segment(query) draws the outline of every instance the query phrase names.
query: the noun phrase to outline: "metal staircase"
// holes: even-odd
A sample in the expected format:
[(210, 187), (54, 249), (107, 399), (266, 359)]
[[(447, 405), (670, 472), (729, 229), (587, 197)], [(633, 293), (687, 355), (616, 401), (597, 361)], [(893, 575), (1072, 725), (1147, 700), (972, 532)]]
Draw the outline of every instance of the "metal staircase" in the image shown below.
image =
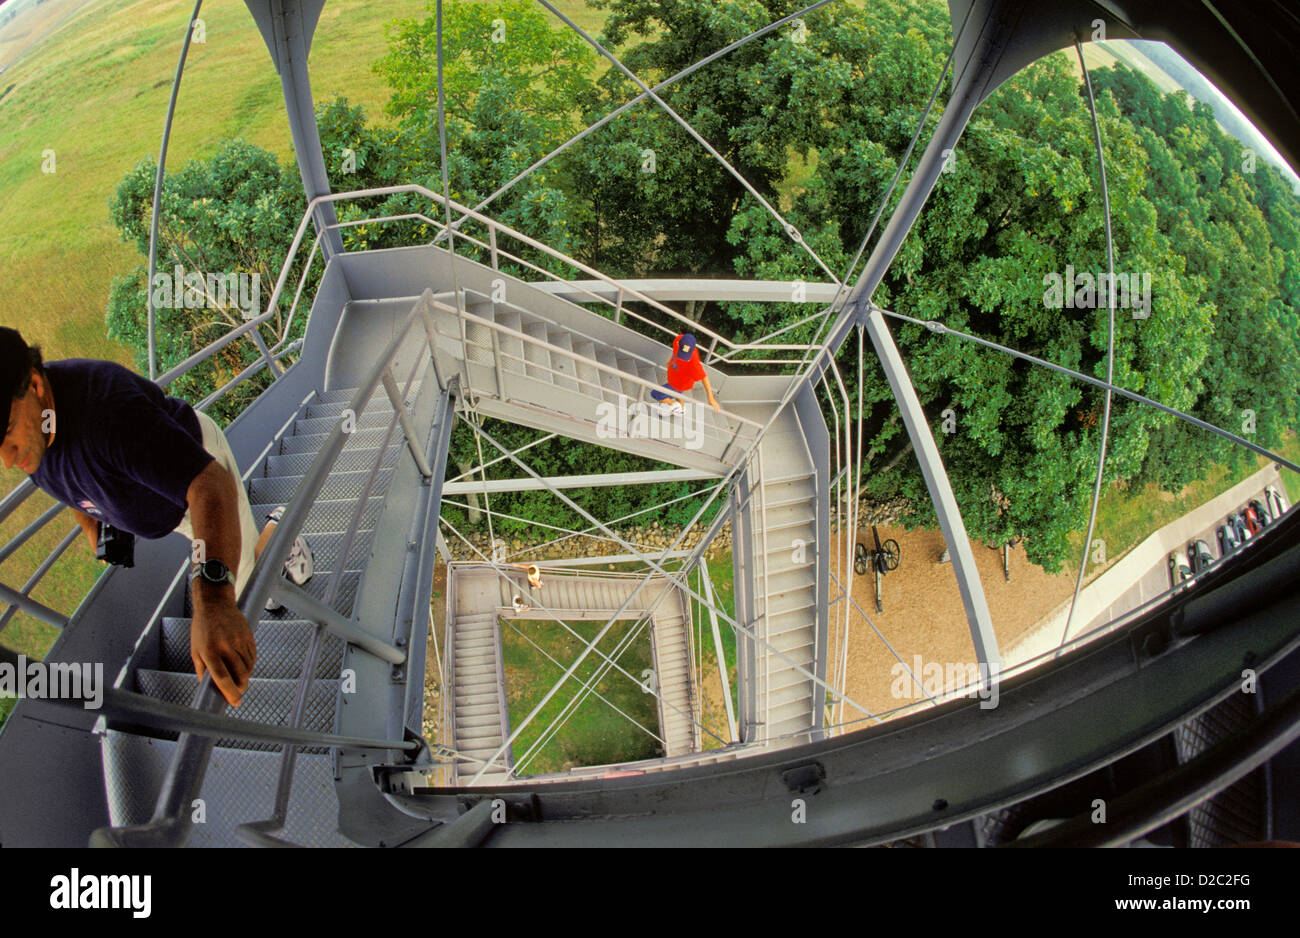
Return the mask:
[[(753, 584), (757, 616), (757, 634), (765, 643), (746, 642), (752, 663), (752, 708), (748, 738), (778, 746), (806, 741), (808, 731), (822, 726), (825, 691), (810, 675), (825, 679), (827, 571), (824, 546), (827, 541), (828, 490), (812, 456), (798, 406), (785, 407), (759, 444), (758, 475), (750, 481), (753, 493), (746, 506), (752, 530)], [(822, 437), (827, 433), (814, 404), (809, 415), (814, 433), (819, 423)]]
[[(452, 747), (462, 758), (454, 763), (458, 783), (470, 781), (510, 736), (499, 620), (509, 618), (564, 622), (587, 620), (604, 621), (621, 609), (620, 618), (639, 619), (649, 616), (654, 679), (646, 684), (657, 700), (658, 722), (666, 759), (698, 752), (701, 746), (688, 606), (678, 589), (658, 575), (628, 603), (641, 578), (627, 575), (564, 571), (544, 567), (543, 589), (531, 590), (522, 571), (494, 569), (491, 565), (456, 563), (449, 574), (447, 651), (452, 682), (448, 692), (450, 719), (453, 725)], [(478, 778), (478, 784), (533, 781), (525, 776), (514, 780), (504, 766), (494, 764)], [(517, 613), (512, 602), (517, 595), (531, 608)], [(511, 747), (505, 753), (507, 767), (514, 764)]]
[[(727, 473), (743, 459), (752, 496), (741, 503), (747, 548), (754, 560), (736, 580), (737, 593), (754, 596), (748, 622), (758, 640), (745, 640), (746, 660), (741, 666), (742, 695), (749, 698), (744, 741), (780, 746), (806, 742), (823, 723), (826, 663), (828, 572), (824, 544), (828, 534), (829, 493), (825, 421), (811, 392), (799, 393), (781, 407), (791, 379), (726, 376), (711, 370), (711, 382), (723, 406), (720, 414), (696, 400), (691, 411), (700, 421), (697, 436), (679, 432), (681, 423), (666, 421), (659, 437), (602, 433), (601, 415), (646, 399), (649, 387), (658, 387), (672, 347), (499, 272), (490, 272), (497, 291), (515, 299), (493, 303), (467, 287), (461, 311), (452, 292), (435, 298), (440, 369), (459, 374), (477, 412), (689, 467)], [(611, 613), (615, 608), (588, 595), (548, 592), (548, 607), (563, 596), (565, 614), (578, 617), (593, 606)], [(677, 738), (680, 717), (666, 715), (670, 755), (680, 755), (699, 747)], [(747, 457), (747, 445), (766, 427), (756, 454)], [(501, 610), (510, 608), (510, 587), (502, 583)]]
[[(304, 594), (351, 620), (366, 574), (374, 567), (393, 563), (393, 553), (376, 548), (374, 536), (394, 478), (405, 469), (407, 485), (418, 472), (409, 456), (401, 463), (407, 448), (393, 405), (380, 395), (359, 415), (351, 411), (359, 388), (351, 387), (313, 392), (271, 446), (246, 485), (255, 520), (262, 520), (273, 508), (291, 501), (334, 428), (343, 426), (345, 443), (300, 527), (314, 554), (314, 576), (303, 587)], [(237, 720), (332, 733), (347, 689), (344, 660), (360, 652), (337, 634), (321, 633), (309, 682), (300, 680), (319, 626), (313, 620), (295, 617), (292, 600), (279, 612), (261, 612), (255, 627), (259, 657), (241, 707), (222, 706), (220, 714)], [(231, 738), (218, 738), (200, 793), (206, 817), (194, 825), (190, 843), (197, 846), (231, 846), (239, 844), (237, 825), (249, 821), (249, 806), (273, 801), (281, 746)], [(176, 745), (176, 734), (154, 737), (108, 728), (102, 740), (110, 821), (115, 828), (147, 823)], [(198, 683), (190, 656), (190, 618), (170, 616), (150, 625), (120, 677), (117, 685), (169, 703), (186, 705), (197, 697)], [(319, 846), (349, 844), (337, 831), (338, 805), (333, 782), (335, 773), (329, 747), (305, 747), (297, 758), (297, 781), (282, 836), (291, 842)], [(402, 406), (446, 421), (447, 410), (420, 406), (421, 380), (407, 383)], [(393, 623), (375, 630), (379, 641), (392, 640)], [(421, 427), (426, 440), (432, 427)]]
[[(448, 374), (458, 370), (475, 412), (682, 466), (723, 475), (740, 460), (761, 424), (740, 418), (725, 406), (720, 414), (701, 400), (702, 391), (677, 395), (690, 402), (685, 415), (664, 417), (649, 392), (663, 387), (672, 347), (514, 278), (482, 267), (476, 280), (492, 277), (486, 293), (466, 286), (457, 309), (455, 292), (436, 296), (442, 312), (437, 318), (441, 369)], [(724, 395), (728, 377), (705, 363), (715, 394)], [(505, 293), (511, 300), (491, 301), (492, 291)]]

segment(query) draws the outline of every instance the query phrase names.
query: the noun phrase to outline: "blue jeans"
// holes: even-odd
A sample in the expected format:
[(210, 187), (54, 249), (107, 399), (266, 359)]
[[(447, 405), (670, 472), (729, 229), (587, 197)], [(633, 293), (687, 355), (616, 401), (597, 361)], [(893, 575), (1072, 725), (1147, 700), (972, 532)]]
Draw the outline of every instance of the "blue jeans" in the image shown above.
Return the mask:
[(656, 389), (650, 391), (651, 396), (657, 401), (661, 402), (678, 396), (684, 393), (672, 388), (670, 384), (665, 383), (662, 387), (673, 393), (671, 394), (666, 394)]

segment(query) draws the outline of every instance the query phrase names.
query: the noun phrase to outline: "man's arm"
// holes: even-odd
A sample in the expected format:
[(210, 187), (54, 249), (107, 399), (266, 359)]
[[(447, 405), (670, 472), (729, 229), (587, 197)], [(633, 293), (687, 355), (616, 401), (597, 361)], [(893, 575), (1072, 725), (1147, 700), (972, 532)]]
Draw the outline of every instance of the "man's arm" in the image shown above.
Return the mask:
[(90, 543), (93, 552), (97, 551), (98, 523), (95, 519), (79, 510), (74, 508), (73, 511), (77, 521), (85, 533)]
[[(239, 705), (256, 661), (256, 647), (252, 631), (236, 604), (234, 584), (213, 584), (199, 576), (191, 581), (194, 609), (191, 631), (191, 655), (199, 678), (209, 671), (217, 687), (232, 706)], [(236, 481), (215, 459), (190, 483), (187, 494), (194, 540), (202, 545), (201, 558), (221, 560), (233, 573), (238, 570), (241, 557), (241, 539)]]
[(715, 396), (710, 384), (707, 374), (705, 374), (702, 379), (708, 398), (710, 404), (716, 411), (720, 411), (720, 405)]

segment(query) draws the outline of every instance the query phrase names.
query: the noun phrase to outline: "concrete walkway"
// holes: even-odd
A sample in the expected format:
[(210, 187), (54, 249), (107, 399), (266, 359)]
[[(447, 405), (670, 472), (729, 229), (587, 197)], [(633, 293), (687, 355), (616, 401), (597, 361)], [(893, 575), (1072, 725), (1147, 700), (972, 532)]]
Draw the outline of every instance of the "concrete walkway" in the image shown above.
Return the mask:
[[(1280, 494), (1285, 492), (1277, 465), (1271, 464), (1218, 496), (1153, 533), (1081, 590), (1070, 628), (1069, 639), (1096, 631), (1126, 613), (1170, 589), (1167, 561), (1170, 552), (1185, 548), (1196, 537), (1205, 540), (1217, 558), (1218, 548), (1215, 529), (1227, 515), (1243, 507), (1253, 498), (1263, 499), (1263, 493), (1269, 485), (1275, 486)], [(1072, 599), (1067, 599), (1038, 623), (1004, 656), (1004, 670), (1051, 651), (1061, 644)]]

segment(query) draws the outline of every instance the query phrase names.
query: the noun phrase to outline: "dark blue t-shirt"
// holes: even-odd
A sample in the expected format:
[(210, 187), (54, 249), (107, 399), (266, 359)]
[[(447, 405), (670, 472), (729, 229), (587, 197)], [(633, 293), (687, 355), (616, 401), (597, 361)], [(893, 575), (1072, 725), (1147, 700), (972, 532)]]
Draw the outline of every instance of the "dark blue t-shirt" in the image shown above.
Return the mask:
[(202, 446), (202, 434), (196, 413), (188, 403), (165, 395), (157, 385), (113, 362), (86, 359), (71, 359), (44, 364), (54, 398), (55, 436), (31, 480), (53, 497), (113, 526), (145, 538), (160, 538), (172, 532), (186, 513), (188, 486), (213, 458)]

